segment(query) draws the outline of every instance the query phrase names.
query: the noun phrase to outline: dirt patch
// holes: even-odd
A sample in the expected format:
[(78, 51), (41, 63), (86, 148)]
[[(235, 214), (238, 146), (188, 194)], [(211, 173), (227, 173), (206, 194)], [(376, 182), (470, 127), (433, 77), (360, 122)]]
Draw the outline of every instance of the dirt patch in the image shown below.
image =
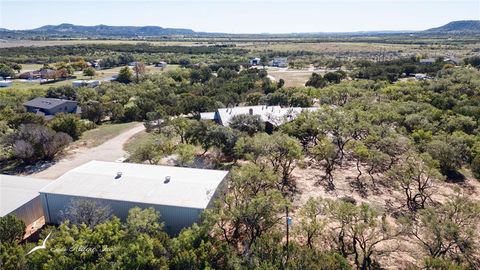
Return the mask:
[[(299, 208), (304, 205), (310, 197), (317, 198), (327, 198), (335, 200), (347, 198), (354, 199), (357, 204), (365, 202), (380, 212), (390, 212), (394, 209), (400, 209), (404, 203), (404, 198), (402, 193), (397, 189), (385, 186), (385, 176), (378, 174), (374, 175), (376, 184), (374, 186), (370, 178), (362, 167), (363, 175), (361, 178), (361, 183), (365, 190), (366, 194), (359, 190), (356, 179), (358, 172), (353, 161), (345, 161), (341, 167), (337, 167), (333, 174), (334, 178), (335, 190), (329, 192), (322, 183), (322, 178), (324, 174), (323, 167), (306, 160), (305, 168), (296, 168), (292, 174), (296, 181), (297, 193), (294, 197), (293, 202), (293, 210), (291, 214), (294, 220), (299, 218), (298, 213)], [(398, 246), (394, 252), (380, 258), (379, 261), (385, 269), (398, 269), (400, 265), (406, 267), (407, 263), (414, 264), (418, 264), (423, 256), (419, 251), (419, 247), (413, 239), (407, 237), (403, 237), (393, 243), (398, 244)], [(459, 188), (473, 199), (480, 200), (480, 182), (469, 175), (466, 175), (465, 181), (460, 184), (456, 183), (442, 182), (437, 183), (435, 193), (432, 197), (435, 202), (444, 202), (448, 196), (453, 194), (455, 188)], [(386, 243), (387, 246), (392, 243)]]

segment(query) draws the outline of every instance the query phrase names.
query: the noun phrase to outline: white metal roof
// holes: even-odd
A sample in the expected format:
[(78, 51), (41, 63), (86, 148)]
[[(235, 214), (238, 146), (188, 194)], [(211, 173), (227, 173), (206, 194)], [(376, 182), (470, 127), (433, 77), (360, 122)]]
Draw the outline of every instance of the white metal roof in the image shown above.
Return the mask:
[(36, 197), (39, 196), (39, 190), (46, 186), (52, 182), (51, 180), (37, 179), (33, 178), (16, 176), (4, 175), (0, 174), (0, 216), (5, 216)]
[[(202, 209), (206, 208), (218, 186), (227, 175), (228, 171), (186, 168), (178, 167), (97, 161), (91, 161), (68, 172), (44, 188), (39, 192), (50, 194), (58, 194), (85, 197), (162, 205), (176, 206)], [(164, 183), (167, 176), (171, 176), (169, 183)], [(115, 177), (121, 171), (121, 177)]]
[(306, 108), (296, 107), (291, 107), (283, 108), (279, 106), (271, 106), (261, 105), (259, 106), (248, 106), (228, 108), (222, 108), (217, 110), (218, 116), (221, 121), (222, 125), (228, 126), (232, 117), (236, 115), (246, 114), (259, 115), (264, 122), (269, 122), (277, 126), (289, 121), (293, 120), (298, 114), (305, 110), (312, 111), (319, 109), (315, 107)]
[(214, 120), (215, 114), (215, 112), (202, 112), (204, 113), (200, 113), (200, 119), (205, 120)]

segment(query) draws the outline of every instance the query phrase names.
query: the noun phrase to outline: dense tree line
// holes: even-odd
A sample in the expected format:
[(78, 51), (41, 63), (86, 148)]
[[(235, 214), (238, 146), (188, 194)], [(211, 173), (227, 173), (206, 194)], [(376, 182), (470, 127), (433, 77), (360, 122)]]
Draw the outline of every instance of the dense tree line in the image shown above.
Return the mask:
[(147, 59), (151, 62), (161, 60), (161, 57), (170, 57), (170, 55), (175, 55), (179, 57), (172, 57), (170, 62), (177, 63), (181, 57), (188, 58), (189, 55), (219, 55), (242, 56), (248, 52), (242, 49), (217, 46), (157, 46), (145, 43), (137, 44), (89, 44), (65, 46), (16, 47), (12, 48), (0, 48), (0, 53), (2, 56), (2, 61), (7, 61), (19, 63), (49, 63), (63, 61), (66, 59), (73, 59), (81, 57), (89, 61), (103, 58), (110, 63), (110, 57), (117, 55), (134, 55)]

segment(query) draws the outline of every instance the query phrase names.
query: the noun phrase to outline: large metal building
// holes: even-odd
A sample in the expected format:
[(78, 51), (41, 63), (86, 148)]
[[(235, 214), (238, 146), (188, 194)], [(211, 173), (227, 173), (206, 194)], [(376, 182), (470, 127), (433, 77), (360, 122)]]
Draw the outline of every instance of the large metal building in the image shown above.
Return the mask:
[(110, 206), (115, 216), (125, 221), (130, 209), (137, 206), (141, 208), (153, 207), (160, 212), (162, 220), (165, 224), (165, 231), (173, 235), (178, 233), (181, 229), (191, 225), (199, 220), (199, 214), (206, 208), (211, 205), (213, 200), (222, 191), (228, 171), (211, 170), (139, 164), (95, 161), (91, 161), (68, 172), (49, 185), (40, 190), (40, 194), (45, 216), (46, 223), (57, 224), (62, 222), (61, 212), (73, 199), (91, 199)]
[(11, 214), (16, 216), (23, 221), (27, 226), (43, 216), (43, 211), (39, 191), (44, 187), (51, 183), (53, 181), (47, 180), (24, 177), (4, 175), (0, 175), (0, 216), (2, 217)]

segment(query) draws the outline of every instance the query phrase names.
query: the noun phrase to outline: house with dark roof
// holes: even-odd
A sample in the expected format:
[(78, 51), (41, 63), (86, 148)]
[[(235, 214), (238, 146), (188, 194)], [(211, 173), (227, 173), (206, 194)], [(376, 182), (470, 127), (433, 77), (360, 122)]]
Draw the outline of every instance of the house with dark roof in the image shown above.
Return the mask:
[(275, 57), (271, 62), (271, 66), (274, 67), (278, 67), (283, 68), (288, 66), (288, 59), (285, 57)]
[(436, 63), (436, 59), (434, 58), (429, 58), (425, 59), (420, 59), (420, 64), (428, 65), (432, 65)]
[(53, 116), (59, 113), (81, 113), (81, 110), (76, 101), (67, 100), (63, 99), (51, 98), (38, 97), (34, 99), (24, 103), (23, 105), (26, 107), (27, 111), (40, 115), (44, 116), (48, 119), (53, 118)]

